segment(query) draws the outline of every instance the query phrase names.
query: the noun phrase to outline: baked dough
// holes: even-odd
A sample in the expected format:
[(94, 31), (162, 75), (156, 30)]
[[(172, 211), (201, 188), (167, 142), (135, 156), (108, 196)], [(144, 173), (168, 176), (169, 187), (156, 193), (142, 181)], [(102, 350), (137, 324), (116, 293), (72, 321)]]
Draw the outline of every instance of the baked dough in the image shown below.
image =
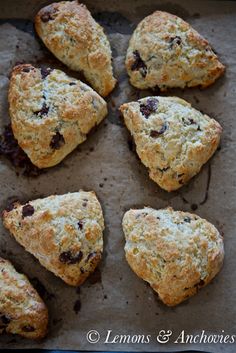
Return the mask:
[(107, 106), (105, 101), (93, 90), (88, 86), (80, 81), (68, 76), (63, 71), (47, 68), (36, 68), (28, 64), (15, 66), (11, 75), (9, 91), (9, 108), (13, 133), (20, 146), (28, 156), (33, 164), (40, 168), (52, 167), (60, 162), (81, 143), (86, 140), (86, 136), (92, 128), (101, 122), (107, 114)]
[(217, 78), (222, 75), (225, 69), (224, 65), (219, 61), (217, 56), (211, 48), (207, 40), (205, 39), (187, 23), (180, 18), (167, 12), (157, 11), (142, 20), (138, 25), (133, 34), (130, 40), (126, 58), (126, 67), (130, 78), (131, 84), (140, 89), (154, 88), (157, 86), (163, 91), (169, 88), (176, 87), (184, 88), (197, 86), (206, 87), (214, 83)]
[(88, 81), (99, 94), (106, 96), (112, 91), (117, 81), (113, 76), (111, 51), (110, 44), (105, 34), (103, 29), (93, 18), (85, 5), (81, 4), (77, 1), (63, 1), (58, 3), (54, 3), (41, 9), (35, 19), (35, 27), (38, 34), (48, 49), (61, 61), (71, 69), (77, 71), (82, 71)]
[(3, 213), (3, 222), (6, 228), (12, 233), (15, 238), (25, 249), (36, 257), (43, 266), (70, 285), (77, 286), (83, 283), (90, 273), (92, 273), (101, 259), (103, 250), (103, 238), (102, 234), (104, 227), (104, 223), (102, 211), (100, 204), (94, 192), (78, 191), (80, 192), (70, 193), (63, 195), (57, 195), (31, 201), (24, 205), (15, 202), (12, 210), (5, 210)]
[(166, 305), (171, 306), (176, 305), (197, 293), (198, 289), (209, 283), (222, 267), (224, 255), (223, 239), (216, 228), (212, 224), (196, 215), (187, 212), (175, 211), (171, 208), (157, 210), (146, 207), (144, 209), (134, 210), (130, 210), (125, 213), (123, 220), (123, 228), (126, 240), (125, 251), (127, 260), (131, 268), (139, 277), (148, 282), (151, 286), (158, 294), (160, 298)]
[(44, 303), (25, 275), (18, 273), (10, 262), (0, 257), (0, 334), (5, 332), (13, 334), (18, 334), (26, 338), (33, 339), (39, 339), (44, 337), (47, 331), (48, 319), (48, 312)]
[(200, 171), (202, 165), (206, 163), (216, 150), (218, 146), (222, 129), (219, 123), (195, 109), (187, 102), (182, 99), (175, 97), (162, 97), (147, 97), (134, 102), (124, 104), (119, 108), (123, 114), (125, 123), (134, 139), (136, 146), (137, 153), (143, 163), (149, 170), (149, 176), (153, 180), (162, 188), (168, 191), (172, 191), (181, 187)]

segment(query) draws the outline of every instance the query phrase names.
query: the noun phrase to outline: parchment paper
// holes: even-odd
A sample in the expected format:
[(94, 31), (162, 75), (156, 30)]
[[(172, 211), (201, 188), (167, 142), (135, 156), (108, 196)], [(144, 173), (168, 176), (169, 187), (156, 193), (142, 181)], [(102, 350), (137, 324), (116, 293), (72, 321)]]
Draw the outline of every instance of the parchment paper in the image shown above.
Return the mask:
[[(0, 254), (12, 261), (17, 268), (26, 274), (39, 289), (49, 309), (50, 318), (49, 335), (41, 342), (34, 342), (16, 337), (4, 335), (0, 336), (0, 348), (35, 348), (93, 350), (164, 351), (179, 351), (190, 349), (212, 352), (236, 352), (235, 344), (174, 344), (175, 340), (183, 329), (186, 334), (201, 334), (203, 329), (209, 334), (236, 334), (236, 280), (235, 276), (236, 260), (235, 252), (236, 244), (236, 183), (235, 179), (236, 169), (236, 118), (235, 79), (236, 69), (236, 3), (228, 1), (156, 1), (152, 0), (100, 1), (84, 1), (104, 27), (109, 36), (113, 50), (115, 71), (120, 83), (108, 99), (110, 112), (106, 120), (89, 136), (88, 140), (59, 165), (36, 178), (28, 178), (16, 174), (16, 170), (4, 157), (0, 157), (0, 203), (1, 211), (11, 199), (28, 200), (57, 193), (61, 194), (82, 189), (95, 190), (102, 204), (106, 223), (104, 256), (97, 272), (79, 290), (68, 286), (42, 267), (31, 255), (26, 252), (0, 224)], [(120, 104), (151, 93), (136, 90), (129, 85), (124, 67), (124, 57), (130, 35), (138, 22), (156, 9), (166, 10), (184, 18), (209, 40), (227, 67), (226, 75), (206, 90), (193, 89), (173, 91), (169, 94), (183, 97), (200, 110), (217, 119), (224, 128), (220, 150), (193, 180), (178, 192), (168, 193), (162, 190), (149, 179), (147, 171), (133, 152), (128, 133), (117, 110)], [(168, 308), (159, 301), (151, 288), (131, 271), (124, 257), (124, 239), (121, 226), (121, 218), (128, 208), (145, 206), (160, 208), (170, 205), (176, 209), (191, 210), (215, 224), (224, 235), (226, 255), (223, 269), (213, 282), (192, 298), (175, 308)], [(7, 99), (9, 72), (16, 62), (29, 62), (37, 64), (48, 62), (54, 67), (66, 68), (55, 60), (34, 35), (31, 20), (38, 9), (47, 2), (41, 0), (35, 1), (1, 0), (0, 7), (1, 24), (0, 29), (0, 122), (1, 128), (9, 122)], [(118, 334), (143, 334), (152, 336), (149, 344), (104, 344), (107, 330), (112, 330), (111, 336)], [(173, 332), (168, 343), (159, 345), (155, 338), (160, 330), (169, 330)], [(87, 341), (86, 334), (90, 330), (97, 330), (101, 336), (100, 342), (92, 344)]]

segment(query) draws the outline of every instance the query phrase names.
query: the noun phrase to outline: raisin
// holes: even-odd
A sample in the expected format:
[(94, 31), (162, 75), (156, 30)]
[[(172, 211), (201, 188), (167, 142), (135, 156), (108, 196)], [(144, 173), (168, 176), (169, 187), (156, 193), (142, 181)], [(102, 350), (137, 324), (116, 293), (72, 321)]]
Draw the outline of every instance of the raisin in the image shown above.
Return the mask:
[(190, 223), (191, 222), (191, 218), (189, 217), (185, 217), (184, 220), (185, 222)]
[(159, 131), (157, 130), (151, 130), (150, 133), (150, 137), (155, 138), (159, 137), (160, 135), (164, 134), (164, 133), (167, 129), (167, 125), (165, 122)]
[(25, 332), (34, 332), (35, 330), (36, 329), (32, 326), (30, 325), (26, 325), (22, 327), (22, 330)]
[(52, 138), (51, 142), (50, 143), (50, 147), (53, 149), (57, 150), (61, 148), (65, 143), (65, 139), (64, 139), (63, 135), (58, 132), (56, 132), (56, 133)]
[(48, 68), (41, 68), (41, 75), (42, 79), (45, 79), (53, 70), (54, 69)]
[(80, 221), (77, 223), (79, 230), (82, 230), (83, 228), (83, 223), (84, 222)]
[(173, 46), (178, 45), (178, 46), (181, 45), (182, 41), (180, 36), (174, 36), (176, 37), (172, 37), (170, 40), (170, 47), (172, 50)]
[(71, 251), (64, 251), (66, 252), (62, 252), (59, 257), (59, 261), (65, 264), (74, 264), (78, 263), (82, 260), (83, 254), (81, 250), (80, 252), (75, 255), (72, 254)]
[(76, 85), (76, 82), (70, 82), (69, 85), (71, 86)]
[(135, 60), (131, 66), (131, 70), (134, 71), (139, 70), (142, 76), (145, 77), (146, 77), (147, 71), (147, 67), (145, 63), (142, 59), (138, 51), (136, 49), (133, 53), (134, 58)]
[(150, 114), (156, 112), (158, 104), (158, 100), (154, 98), (151, 98), (147, 99), (146, 103), (144, 103), (140, 104), (140, 112), (146, 117), (144, 118), (148, 118)]
[(38, 115), (43, 116), (48, 114), (49, 108), (44, 101), (42, 108), (38, 111), (34, 112), (35, 115)]
[(32, 205), (28, 204), (24, 206), (23, 205), (22, 212), (22, 218), (28, 217), (33, 215), (34, 213), (34, 207)]

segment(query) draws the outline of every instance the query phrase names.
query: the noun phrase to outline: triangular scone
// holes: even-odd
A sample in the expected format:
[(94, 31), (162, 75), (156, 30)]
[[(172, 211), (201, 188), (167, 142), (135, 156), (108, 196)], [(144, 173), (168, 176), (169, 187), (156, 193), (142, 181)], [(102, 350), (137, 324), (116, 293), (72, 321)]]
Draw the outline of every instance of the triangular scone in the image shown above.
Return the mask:
[(102, 211), (100, 204), (94, 192), (87, 192), (81, 191), (58, 196), (52, 196), (42, 199), (31, 201), (24, 205), (14, 204), (14, 209), (3, 211), (3, 222), (6, 228), (12, 233), (15, 238), (25, 249), (36, 257), (42, 265), (65, 281), (69, 285), (76, 286), (81, 285), (91, 272), (92, 273), (101, 259), (103, 250), (103, 235), (104, 223)]
[(84, 75), (96, 91), (103, 96), (107, 96), (113, 89), (116, 83), (116, 80), (113, 75), (112, 64), (112, 55), (109, 41), (102, 28), (93, 18), (85, 5), (81, 4), (77, 1), (63, 1), (58, 3), (54, 3), (41, 9), (36, 16), (35, 21), (35, 27), (38, 34), (49, 50), (61, 61), (71, 69), (77, 71), (82, 71)]
[(172, 191), (179, 188), (200, 171), (201, 168), (215, 152), (219, 143), (222, 129), (218, 122), (206, 115), (191, 107), (189, 103), (177, 97), (162, 97), (147, 97), (134, 102), (124, 104), (119, 108), (123, 114), (126, 125), (134, 139), (137, 152), (142, 162), (149, 170), (149, 176), (153, 180), (162, 188), (168, 191)]
[(131, 268), (139, 277), (148, 282), (151, 286), (158, 294), (160, 298), (166, 305), (171, 306), (176, 305), (197, 293), (198, 289), (209, 283), (216, 275), (222, 267), (224, 256), (224, 250), (223, 239), (216, 228), (212, 224), (196, 215), (187, 212), (175, 211), (171, 208), (157, 210), (150, 208), (135, 210), (130, 210), (125, 213), (123, 220), (123, 229), (126, 240), (125, 248), (126, 258)]
[(206, 87), (212, 84), (218, 77), (222, 75), (225, 69), (224, 65), (218, 60), (217, 56), (211, 48), (207, 40), (205, 39), (187, 23), (177, 16), (161, 11), (156, 11), (151, 15), (143, 19), (136, 28), (131, 38), (128, 49), (126, 59), (126, 67), (130, 78), (131, 84), (140, 89), (153, 88), (157, 86), (162, 90), (174, 87), (180, 87), (180, 88), (197, 86)]
[(60, 162), (81, 143), (86, 140), (86, 136), (92, 128), (101, 122), (107, 114), (107, 107), (106, 103), (95, 91), (85, 84), (80, 81), (68, 76), (63, 72), (59, 70), (41, 68), (36, 68), (28, 64), (15, 66), (11, 75), (9, 91), (9, 109), (12, 127), (14, 135), (20, 146), (28, 156), (33, 164), (40, 168), (45, 168), (53, 166)]
[(24, 337), (32, 339), (39, 339), (44, 337), (47, 331), (48, 319), (48, 312), (44, 303), (25, 275), (18, 273), (10, 262), (0, 257), (0, 334), (5, 332), (13, 334), (18, 334)]

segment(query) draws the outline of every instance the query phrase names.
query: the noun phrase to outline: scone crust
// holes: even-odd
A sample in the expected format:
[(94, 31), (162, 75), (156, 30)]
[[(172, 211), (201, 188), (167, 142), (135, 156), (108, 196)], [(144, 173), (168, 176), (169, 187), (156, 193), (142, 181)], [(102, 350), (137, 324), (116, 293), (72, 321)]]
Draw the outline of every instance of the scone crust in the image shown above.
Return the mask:
[(203, 164), (207, 162), (214, 153), (219, 145), (222, 128), (218, 122), (206, 115), (195, 109), (186, 101), (177, 97), (158, 97), (146, 97), (136, 102), (132, 102), (124, 104), (120, 107), (125, 123), (133, 138), (136, 145), (137, 153), (143, 163), (149, 170), (149, 176), (153, 180), (162, 188), (168, 191), (176, 190), (184, 185), (195, 175), (199, 172)]
[(40, 339), (44, 337), (47, 331), (48, 319), (48, 312), (44, 303), (25, 275), (18, 273), (10, 262), (0, 257), (0, 333), (5, 332), (13, 334), (18, 334), (26, 338), (33, 339)]
[(35, 17), (35, 27), (38, 34), (49, 50), (61, 61), (71, 69), (77, 71), (82, 71), (87, 79), (97, 92), (103, 96), (107, 96), (113, 89), (116, 83), (113, 73), (111, 60), (112, 56), (110, 45), (102, 27), (95, 21), (88, 10), (85, 5), (81, 4), (77, 1), (63, 1), (58, 3), (54, 3), (41, 9)]
[(126, 58), (126, 65), (127, 71), (130, 77), (131, 84), (140, 89), (153, 88), (157, 86), (163, 91), (169, 88), (176, 87), (180, 88), (197, 86), (206, 87), (214, 83), (216, 79), (224, 73), (225, 69), (224, 65), (219, 61), (217, 56), (211, 48), (207, 40), (205, 39), (185, 21), (178, 17), (169, 13), (161, 11), (157, 11), (142, 20), (138, 25), (133, 34), (130, 40)]
[[(75, 286), (81, 285), (91, 272), (92, 273), (101, 259), (103, 250), (103, 237), (104, 221), (101, 206), (94, 192), (80, 191), (63, 195), (57, 195), (31, 201), (25, 205), (15, 204), (13, 210), (3, 212), (3, 222), (5, 227), (12, 233), (15, 238), (23, 247), (37, 258), (43, 266), (70, 285)], [(29, 215), (24, 216), (25, 212)]]
[(148, 282), (151, 286), (158, 294), (161, 300), (168, 306), (175, 306), (196, 293), (198, 289), (206, 285), (212, 280), (222, 267), (224, 255), (223, 239), (216, 228), (212, 224), (196, 215), (187, 212), (175, 211), (171, 208), (157, 210), (146, 207), (144, 209), (134, 210), (130, 210), (125, 213), (123, 220), (123, 228), (126, 240), (125, 251), (127, 260), (131, 268), (139, 277)]
[(86, 136), (92, 128), (101, 122), (107, 114), (107, 106), (105, 101), (93, 90), (88, 86), (80, 81), (70, 77), (60, 70), (51, 69), (37, 68), (28, 64), (16, 66), (13, 70), (11, 75), (8, 98), (9, 100), (9, 109), (12, 127), (14, 135), (20, 146), (26, 153), (34, 165), (40, 168), (52, 167), (60, 162), (81, 143), (86, 140)]

